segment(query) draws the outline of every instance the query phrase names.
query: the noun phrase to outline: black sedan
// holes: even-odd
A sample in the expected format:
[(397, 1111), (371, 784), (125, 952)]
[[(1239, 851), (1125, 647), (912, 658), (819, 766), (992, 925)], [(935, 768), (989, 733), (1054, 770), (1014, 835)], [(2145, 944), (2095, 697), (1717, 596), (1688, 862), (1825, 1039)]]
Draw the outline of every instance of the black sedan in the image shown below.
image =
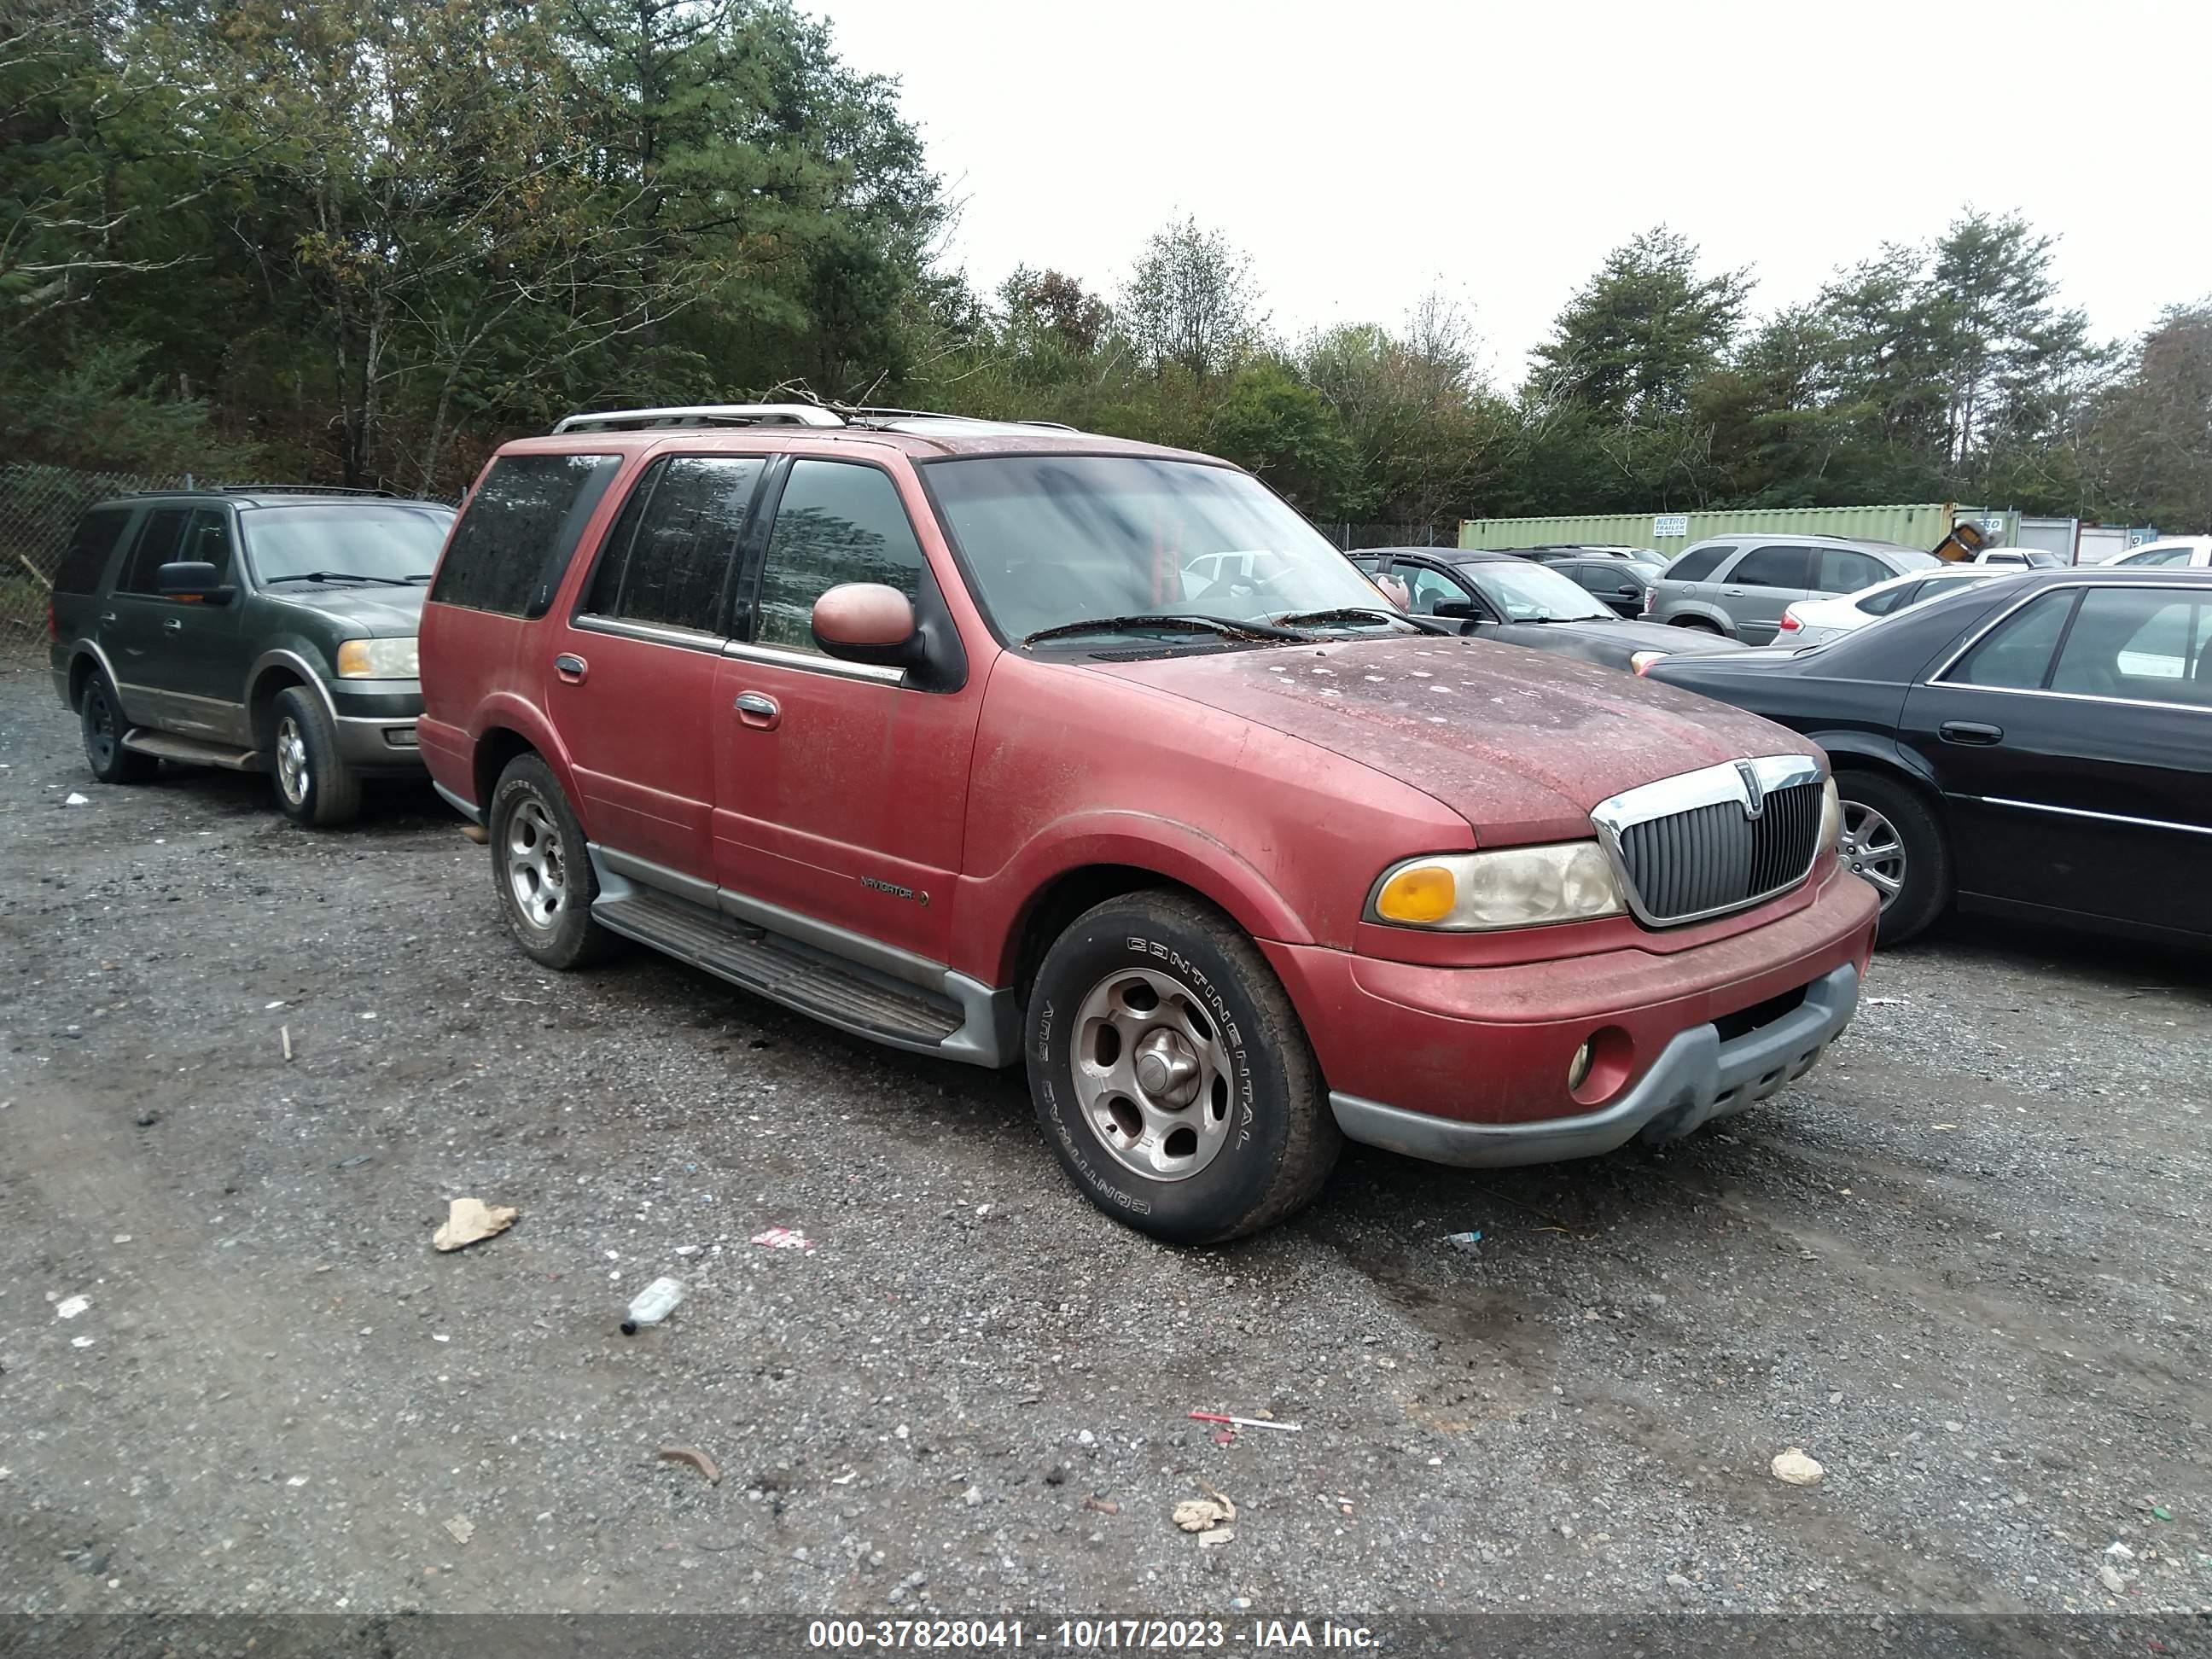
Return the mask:
[[(1443, 549), (1381, 549), (1354, 554), (1354, 562), (1372, 576), (1394, 580), (1407, 593), (1407, 610), (1460, 624), (1461, 633), (1560, 653), (1606, 666), (1632, 669), (1638, 657), (1666, 653), (1733, 652), (1734, 641), (1690, 636), (1687, 630), (1624, 619), (1559, 570), (1506, 552)], [(1626, 571), (1632, 567), (1621, 561), (1614, 568)]]
[(1952, 905), (2148, 939), (2204, 943), (2212, 934), (2212, 572), (2057, 568), (2001, 577), (1889, 617), (1836, 641), (1790, 653), (1747, 653), (1663, 659), (1647, 665), (1647, 677), (1729, 702), (1794, 727), (1828, 750), (1844, 803), (1844, 856), (1882, 892), (1881, 941), (1893, 944), (1917, 933)]

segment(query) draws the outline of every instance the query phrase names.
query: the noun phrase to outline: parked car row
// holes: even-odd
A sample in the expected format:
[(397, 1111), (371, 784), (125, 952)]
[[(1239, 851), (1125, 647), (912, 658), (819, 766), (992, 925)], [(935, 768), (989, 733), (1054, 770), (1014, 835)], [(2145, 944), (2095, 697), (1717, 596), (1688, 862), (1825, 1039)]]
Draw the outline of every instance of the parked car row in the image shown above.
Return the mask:
[[(1041, 1127), (1074, 1184), (1106, 1212), (1170, 1240), (1218, 1240), (1272, 1224), (1312, 1198), (1346, 1138), (1462, 1165), (1538, 1162), (1678, 1136), (1769, 1096), (1814, 1064), (1854, 1012), (1879, 904), (1835, 856), (1841, 811), (1818, 748), (1766, 720), (1589, 662), (1458, 636), (1455, 622), (1406, 614), (1249, 473), (1205, 457), (1042, 427), (796, 405), (584, 416), (500, 450), (449, 533), (420, 616), (421, 716), (404, 720), (441, 794), (485, 830), (490, 878), (514, 942), (540, 964), (575, 969), (632, 940), (872, 1041), (974, 1065), (1025, 1066)], [(267, 597), (258, 498), (214, 503), (244, 555), (222, 582), (148, 533), (150, 502), (129, 501), (85, 548), (52, 641), (57, 690), (87, 717), (88, 752), (164, 753), (155, 667), (105, 634), (118, 580), (167, 620), (295, 640), (307, 672), (271, 695), (261, 647), (199, 683), (222, 714), (189, 756), (281, 769), (283, 716), (339, 696), (360, 654), (388, 677), (399, 661)], [(372, 592), (416, 600), (426, 569), (313, 561), (315, 615)], [(1530, 565), (1605, 627), (1629, 628), (1565, 578)]]

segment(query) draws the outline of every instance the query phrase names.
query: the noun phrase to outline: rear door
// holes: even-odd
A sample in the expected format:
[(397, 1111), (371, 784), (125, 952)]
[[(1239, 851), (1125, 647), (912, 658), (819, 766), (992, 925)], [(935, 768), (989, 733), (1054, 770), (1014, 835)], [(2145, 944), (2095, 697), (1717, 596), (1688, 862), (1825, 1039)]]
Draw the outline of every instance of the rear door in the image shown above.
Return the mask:
[(2212, 884), (2203, 879), (2212, 823), (2212, 592), (2144, 585), (2051, 588), (2017, 607), (1946, 671), (1908, 695), (1900, 735), (1930, 763), (1951, 805), (1960, 891), (2153, 927), (2212, 934)]
[(942, 607), (922, 538), (942, 548), (916, 483), (868, 461), (804, 458), (791, 462), (739, 619), (740, 636), (720, 661), (710, 738), (715, 775), (713, 849), (716, 876), (734, 910), (750, 903), (780, 908), (939, 963), (946, 961), (983, 676), (971, 672), (957, 689), (924, 691), (908, 684), (902, 671), (843, 661), (823, 654), (811, 636), (812, 604), (828, 588), (851, 581), (887, 584), (907, 594), (926, 615)]
[(711, 833), (717, 728), (716, 684), (744, 533), (769, 461), (762, 456), (678, 454), (659, 457), (641, 473), (605, 538), (572, 615), (548, 637), (552, 654), (545, 700), (568, 747), (584, 823), (595, 842), (628, 860), (625, 874), (710, 902), (714, 876)]
[(1719, 603), (1734, 621), (1738, 635), (1747, 644), (1762, 645), (1771, 642), (1778, 632), (1781, 617), (1790, 605), (1807, 597), (1813, 585), (1814, 550), (1805, 546), (1769, 544), (1751, 548), (1722, 573), (1718, 582)]

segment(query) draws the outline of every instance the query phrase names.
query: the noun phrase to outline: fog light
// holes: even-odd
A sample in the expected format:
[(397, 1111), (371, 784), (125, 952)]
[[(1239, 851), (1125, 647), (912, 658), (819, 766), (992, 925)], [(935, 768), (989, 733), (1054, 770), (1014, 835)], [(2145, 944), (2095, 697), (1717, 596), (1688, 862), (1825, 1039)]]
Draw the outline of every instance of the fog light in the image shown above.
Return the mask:
[(1577, 1049), (1571, 1060), (1567, 1075), (1567, 1085), (1571, 1093), (1580, 1089), (1588, 1077), (1593, 1060), (1593, 1042), (1586, 1040)]

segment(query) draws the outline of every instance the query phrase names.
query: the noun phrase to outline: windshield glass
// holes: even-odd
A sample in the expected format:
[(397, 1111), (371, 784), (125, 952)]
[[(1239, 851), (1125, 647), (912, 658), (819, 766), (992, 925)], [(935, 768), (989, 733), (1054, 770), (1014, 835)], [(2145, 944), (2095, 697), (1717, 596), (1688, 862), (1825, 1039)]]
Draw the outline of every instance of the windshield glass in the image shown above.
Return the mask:
[[(1388, 610), (1388, 601), (1352, 563), (1285, 503), (1248, 475), (1226, 468), (1139, 457), (1068, 455), (966, 458), (930, 463), (923, 471), (984, 607), (1000, 632), (1012, 640), (1090, 620), (1183, 613), (1245, 622), (1340, 609)], [(1163, 644), (1217, 645), (1220, 635), (1188, 631), (1159, 634)], [(1154, 636), (1155, 630), (1133, 621), (1115, 631)], [(1328, 625), (1358, 628), (1352, 618)]]
[(240, 514), (253, 569), (261, 584), (322, 571), (394, 581), (429, 577), (453, 519), (452, 510), (429, 506), (346, 503), (263, 507)]
[(1510, 623), (1595, 619), (1617, 620), (1612, 612), (1575, 582), (1546, 566), (1496, 562), (1459, 565), (1461, 575), (1474, 582), (1485, 597)]

